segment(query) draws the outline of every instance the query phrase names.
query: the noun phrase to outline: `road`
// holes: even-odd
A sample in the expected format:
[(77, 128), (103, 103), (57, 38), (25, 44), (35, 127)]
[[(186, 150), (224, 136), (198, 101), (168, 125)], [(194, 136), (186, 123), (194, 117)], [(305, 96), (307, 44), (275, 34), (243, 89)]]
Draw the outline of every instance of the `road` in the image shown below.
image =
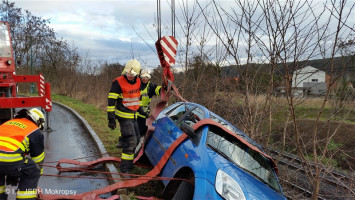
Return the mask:
[[(88, 157), (80, 161), (93, 160), (99, 158), (97, 155), (99, 154), (93, 141), (84, 127), (77, 117), (69, 111), (59, 106), (54, 104), (53, 109), (50, 113), (51, 127), (54, 131), (50, 132), (43, 132), (45, 140), (45, 161), (44, 165), (56, 166), (56, 162), (63, 158), (72, 159)], [(110, 183), (105, 179), (94, 179), (76, 178), (58, 177), (55, 175), (66, 176), (71, 176), (78, 177), (83, 176), (98, 177), (98, 178), (102, 177), (106, 178), (106, 176), (98, 173), (94, 174), (81, 172), (65, 172), (59, 174), (56, 168), (48, 167), (44, 167), (44, 174), (39, 181), (39, 186), (44, 194), (77, 194), (86, 192), (107, 186)], [(106, 198), (112, 195), (109, 194), (100, 195), (101, 198)], [(95, 170), (105, 171), (103, 166), (99, 168), (95, 168)], [(10, 194), (9, 199), (12, 199), (13, 194)]]

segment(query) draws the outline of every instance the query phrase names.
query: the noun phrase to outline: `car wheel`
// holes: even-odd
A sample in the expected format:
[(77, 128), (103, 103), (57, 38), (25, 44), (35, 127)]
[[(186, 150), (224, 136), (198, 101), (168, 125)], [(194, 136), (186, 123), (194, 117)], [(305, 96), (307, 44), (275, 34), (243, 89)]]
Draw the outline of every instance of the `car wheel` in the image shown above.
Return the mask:
[(191, 200), (193, 199), (194, 191), (194, 186), (190, 183), (186, 181), (181, 181), (175, 194), (172, 199), (175, 200)]

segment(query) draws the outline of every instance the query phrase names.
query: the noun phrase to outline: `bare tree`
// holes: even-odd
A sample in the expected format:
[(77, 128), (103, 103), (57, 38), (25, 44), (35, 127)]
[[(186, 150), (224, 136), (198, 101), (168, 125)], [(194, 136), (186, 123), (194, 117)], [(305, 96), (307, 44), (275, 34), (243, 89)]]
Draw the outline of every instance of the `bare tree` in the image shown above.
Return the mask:
[[(209, 26), (219, 40), (232, 60), (238, 68), (240, 79), (243, 83), (242, 93), (244, 98), (241, 117), (238, 123), (242, 124), (243, 130), (253, 138), (257, 139), (262, 135), (261, 130), (267, 130), (265, 145), (269, 143), (271, 135), (274, 105), (277, 103), (273, 96), (275, 85), (274, 81), (275, 73), (282, 75), (285, 85), (286, 97), (289, 115), (294, 127), (294, 140), (299, 155), (304, 162), (303, 168), (306, 172), (309, 181), (313, 187), (313, 194), (312, 199), (317, 199), (319, 194), (320, 174), (324, 165), (323, 161), (327, 155), (328, 146), (337, 132), (330, 133), (324, 138), (319, 133), (325, 117), (323, 113), (328, 102), (332, 86), (342, 75), (346, 68), (335, 70), (334, 57), (339, 56), (340, 50), (338, 44), (340, 38), (347, 38), (354, 30), (354, 24), (348, 24), (348, 20), (353, 10), (354, 5), (346, 1), (337, 2), (333, 1), (320, 2), (306, 1), (290, 1), (268, 0), (248, 1), (236, 0), (229, 11), (220, 2), (214, 1), (209, 6), (209, 12), (200, 2), (199, 5)], [(296, 73), (311, 59), (324, 59), (330, 58), (323, 66), (330, 78), (323, 100), (318, 109), (313, 128), (311, 140), (307, 142), (299, 130), (300, 123), (297, 111), (299, 106), (305, 103), (306, 99), (296, 95), (293, 85), (295, 79), (303, 77)], [(256, 73), (264, 70), (268, 72), (268, 83), (261, 85), (256, 79)], [(262, 102), (256, 101), (251, 97), (265, 96)], [(307, 159), (307, 155), (312, 155), (314, 168)], [(263, 65), (254, 65), (255, 62), (266, 63)], [(268, 118), (267, 123), (261, 122)], [(333, 120), (330, 115), (328, 121)], [(231, 105), (236, 104), (230, 100)]]

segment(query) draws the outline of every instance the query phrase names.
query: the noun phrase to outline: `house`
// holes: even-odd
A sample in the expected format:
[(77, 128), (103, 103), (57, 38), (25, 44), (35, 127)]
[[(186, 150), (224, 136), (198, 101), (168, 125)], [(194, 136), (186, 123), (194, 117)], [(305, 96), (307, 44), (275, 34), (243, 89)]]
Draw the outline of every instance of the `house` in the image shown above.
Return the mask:
[(316, 68), (310, 66), (306, 66), (306, 67), (300, 69), (293, 72), (292, 79), (292, 84), (293, 94), (296, 96), (318, 95), (320, 95), (325, 94), (325, 93), (327, 89), (326, 77), (326, 73), (323, 71)]

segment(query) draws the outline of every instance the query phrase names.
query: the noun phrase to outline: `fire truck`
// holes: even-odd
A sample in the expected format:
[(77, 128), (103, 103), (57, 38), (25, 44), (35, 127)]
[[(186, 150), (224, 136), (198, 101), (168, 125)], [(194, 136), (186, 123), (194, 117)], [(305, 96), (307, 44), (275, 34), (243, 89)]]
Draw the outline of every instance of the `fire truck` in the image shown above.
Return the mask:
[[(13, 52), (11, 39), (9, 26), (9, 22), (0, 21), (0, 124), (10, 119), (12, 119), (15, 113), (15, 108), (41, 107), (45, 111), (47, 116), (46, 125), (47, 131), (49, 127), (49, 113), (52, 109), (52, 104), (50, 94), (50, 84), (45, 82), (43, 74), (33, 75), (16, 75), (15, 71), (16, 67), (15, 68), (14, 52)], [(37, 85), (38, 96), (21, 96), (21, 97), (17, 95), (17, 83), (29, 82), (33, 84), (36, 83)]]

